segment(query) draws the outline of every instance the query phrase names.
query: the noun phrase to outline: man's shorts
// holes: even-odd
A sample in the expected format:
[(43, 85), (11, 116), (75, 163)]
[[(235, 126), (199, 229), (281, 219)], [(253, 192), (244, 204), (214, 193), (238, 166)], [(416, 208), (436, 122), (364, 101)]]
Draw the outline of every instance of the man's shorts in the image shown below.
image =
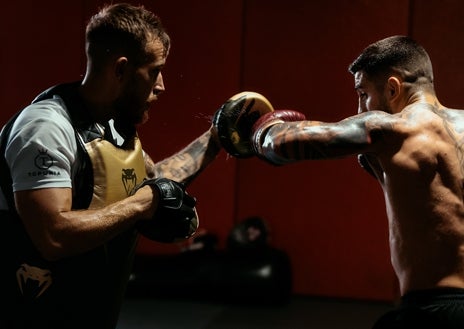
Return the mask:
[(401, 303), (396, 309), (389, 312), (382, 316), (375, 324), (373, 329), (408, 329), (412, 328), (431, 329), (464, 329), (464, 289), (454, 288), (438, 288), (428, 290), (416, 291), (405, 294), (401, 299)]

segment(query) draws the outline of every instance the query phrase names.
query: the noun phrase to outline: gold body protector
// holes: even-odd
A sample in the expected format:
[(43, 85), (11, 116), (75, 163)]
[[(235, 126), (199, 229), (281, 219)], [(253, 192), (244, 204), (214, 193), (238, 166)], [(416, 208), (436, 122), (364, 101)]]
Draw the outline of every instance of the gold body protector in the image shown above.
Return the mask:
[(88, 209), (97, 209), (117, 201), (124, 199), (133, 193), (134, 188), (146, 178), (146, 173), (141, 143), (138, 137), (136, 136), (130, 148), (123, 148), (115, 146), (110, 142), (101, 138), (97, 138), (84, 144), (91, 161), (94, 174), (94, 180), (93, 195)]

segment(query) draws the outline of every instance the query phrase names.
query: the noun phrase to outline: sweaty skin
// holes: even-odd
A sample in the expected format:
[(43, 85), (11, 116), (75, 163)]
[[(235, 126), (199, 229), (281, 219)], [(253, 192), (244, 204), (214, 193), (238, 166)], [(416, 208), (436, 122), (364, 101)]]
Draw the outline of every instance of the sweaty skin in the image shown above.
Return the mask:
[[(383, 189), (389, 224), (389, 238), (392, 265), (399, 279), (401, 294), (414, 290), (441, 287), (464, 287), (464, 203), (463, 199), (464, 167), (464, 111), (445, 108), (438, 101), (434, 93), (425, 89), (409, 90), (407, 84), (398, 77), (394, 78), (384, 91), (378, 91), (361, 71), (354, 75), (359, 99), (359, 114), (335, 123), (326, 123), (314, 121), (289, 122), (274, 125), (269, 130), (263, 142), (263, 153), (268, 159), (283, 162), (291, 162), (308, 159), (324, 159), (363, 154), (371, 170)], [(385, 96), (392, 94), (390, 88), (396, 89), (397, 97)]]

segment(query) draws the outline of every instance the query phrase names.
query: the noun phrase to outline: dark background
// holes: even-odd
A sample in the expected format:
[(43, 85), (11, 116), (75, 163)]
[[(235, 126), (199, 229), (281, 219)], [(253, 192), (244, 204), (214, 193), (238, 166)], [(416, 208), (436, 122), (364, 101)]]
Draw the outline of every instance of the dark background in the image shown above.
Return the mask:
[[(145, 148), (155, 160), (160, 160), (181, 148), (209, 128), (214, 111), (232, 95), (244, 90), (256, 91), (266, 96), (276, 108), (298, 109), (309, 118), (324, 121), (337, 121), (357, 112), (357, 103), (352, 77), (347, 71), (347, 66), (369, 42), (395, 34), (411, 35), (425, 46), (433, 60), (437, 93), (443, 104), (450, 107), (464, 107), (462, 88), (464, 78), (463, 59), (464, 21), (462, 17), (464, 2), (457, 0), (330, 0), (318, 1), (296, 0), (194, 0), (141, 1), (127, 1), (143, 5), (161, 17), (172, 39), (172, 49), (163, 73), (167, 90), (153, 109), (150, 122), (139, 131)], [(272, 245), (287, 252), (291, 259), (293, 271), (293, 290), (294, 294), (356, 298), (372, 300), (394, 300), (397, 296), (397, 284), (389, 260), (387, 223), (381, 189), (374, 180), (360, 169), (355, 158), (301, 163), (276, 168), (256, 159), (234, 159), (222, 151), (217, 160), (188, 189), (197, 198), (202, 230), (218, 235), (221, 249), (228, 233), (235, 224), (250, 216), (261, 216), (270, 224)], [(26, 3), (19, 1), (3, 3), (0, 27), (2, 49), (1, 54), (0, 123), (4, 123), (10, 115), (29, 103), (40, 91), (56, 83), (81, 79), (85, 71), (84, 30), (87, 19), (105, 2), (88, 0), (45, 0)], [(183, 245), (164, 245), (142, 239), (139, 248), (140, 254), (165, 254), (178, 252)]]

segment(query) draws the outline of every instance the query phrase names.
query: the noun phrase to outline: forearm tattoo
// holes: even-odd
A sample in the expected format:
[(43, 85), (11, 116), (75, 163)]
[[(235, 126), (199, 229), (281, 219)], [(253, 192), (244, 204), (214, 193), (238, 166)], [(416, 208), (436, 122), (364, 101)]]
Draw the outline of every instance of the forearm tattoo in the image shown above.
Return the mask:
[(212, 140), (210, 132), (206, 132), (179, 152), (168, 158), (154, 165), (154, 173), (155, 177), (166, 177), (182, 183), (188, 184), (215, 159), (220, 150), (216, 142)]
[(273, 141), (267, 144), (267, 150), (279, 156), (291, 161), (325, 159), (360, 153), (363, 149), (371, 140), (363, 116), (344, 120), (337, 123), (324, 123), (312, 121), (307, 121), (295, 123), (287, 123), (274, 126), (269, 132), (269, 140)]

